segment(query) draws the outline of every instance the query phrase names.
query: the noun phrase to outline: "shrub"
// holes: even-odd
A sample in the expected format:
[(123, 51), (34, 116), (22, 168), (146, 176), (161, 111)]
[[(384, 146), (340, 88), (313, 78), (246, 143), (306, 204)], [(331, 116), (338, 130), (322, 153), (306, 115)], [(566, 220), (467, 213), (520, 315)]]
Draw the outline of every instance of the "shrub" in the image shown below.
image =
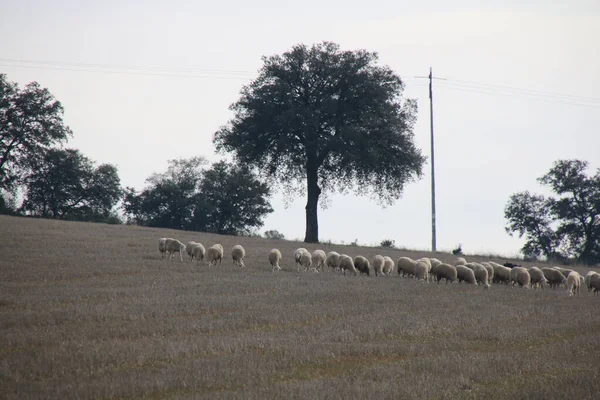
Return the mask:
[(264, 232), (264, 237), (267, 239), (272, 239), (281, 240), (285, 239), (284, 235), (278, 231), (276, 230), (268, 230)]
[(395, 240), (387, 239), (385, 239), (381, 241), (380, 246), (383, 247), (391, 248), (395, 248)]
[(462, 244), (458, 244), (458, 246), (454, 249), (452, 250), (452, 254), (455, 255), (463, 255), (462, 246)]

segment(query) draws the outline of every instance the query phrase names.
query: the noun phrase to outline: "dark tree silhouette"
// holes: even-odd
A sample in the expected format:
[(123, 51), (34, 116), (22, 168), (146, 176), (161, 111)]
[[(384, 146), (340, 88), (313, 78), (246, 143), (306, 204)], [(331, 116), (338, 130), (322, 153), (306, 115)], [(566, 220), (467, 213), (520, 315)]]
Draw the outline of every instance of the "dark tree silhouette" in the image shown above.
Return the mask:
[(323, 190), (345, 192), (357, 187), (356, 194), (371, 194), (381, 202), (389, 204), (401, 195), (405, 184), (421, 176), (425, 159), (415, 145), (412, 131), (416, 116), (416, 101), (410, 100), (402, 101), (403, 81), (389, 68), (376, 65), (378, 54), (363, 50), (342, 52), (337, 44), (325, 42), (311, 47), (298, 45), (282, 55), (263, 57), (263, 65), (258, 78), (242, 89), (240, 99), (230, 107), (234, 112), (234, 118), (215, 134), (214, 142), (218, 150), (233, 153), (240, 164), (256, 167), (266, 175), (285, 186), (288, 192), (307, 192), (305, 242), (318, 242), (318, 226), (317, 209), (319, 198)]

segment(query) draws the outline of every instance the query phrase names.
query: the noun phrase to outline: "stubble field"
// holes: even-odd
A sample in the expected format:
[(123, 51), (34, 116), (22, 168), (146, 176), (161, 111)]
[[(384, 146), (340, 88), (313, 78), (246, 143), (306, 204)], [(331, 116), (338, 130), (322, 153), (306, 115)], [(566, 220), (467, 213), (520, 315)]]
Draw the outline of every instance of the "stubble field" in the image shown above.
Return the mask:
[[(600, 391), (600, 299), (583, 289), (580, 296), (568, 297), (565, 290), (525, 290), (495, 284), (488, 290), (464, 284), (422, 284), (397, 277), (346, 277), (332, 270), (321, 274), (296, 272), (291, 258), (296, 247), (315, 248), (294, 242), (224, 236), (139, 227), (0, 217), (0, 397), (11, 399), (47, 398), (68, 399), (188, 399), (199, 398), (284, 399), (499, 398), (511, 399), (598, 398)], [(221, 266), (210, 268), (196, 263), (160, 260), (156, 241), (161, 237), (199, 241), (208, 246), (218, 242), (225, 246), (226, 259)], [(323, 250), (372, 257), (376, 254), (417, 258), (431, 254), (385, 249), (319, 245)], [(246, 248), (245, 269), (233, 267), (226, 253), (238, 242)], [(273, 246), (282, 250), (284, 270), (273, 274), (266, 258)], [(443, 261), (454, 260), (450, 254), (436, 254)]]

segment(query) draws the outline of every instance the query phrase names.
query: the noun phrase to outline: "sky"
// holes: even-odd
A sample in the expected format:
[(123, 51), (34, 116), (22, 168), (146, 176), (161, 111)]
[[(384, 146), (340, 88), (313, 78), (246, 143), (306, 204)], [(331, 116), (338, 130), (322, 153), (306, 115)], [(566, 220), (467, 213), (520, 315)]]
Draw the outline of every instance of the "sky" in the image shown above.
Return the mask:
[[(432, 66), (434, 77), (434, 109), (437, 249), (446, 252), (460, 244), (467, 254), (484, 253), (516, 256), (524, 241), (505, 233), (504, 209), (510, 195), (524, 190), (550, 194), (535, 180), (548, 171), (555, 160), (577, 158), (590, 162), (590, 173), (600, 167), (600, 3), (594, 0), (553, 2), (541, 1), (425, 1), (421, 2), (359, 1), (188, 1), (53, 1), (3, 0), (0, 4), (0, 72), (21, 86), (35, 80), (48, 89), (65, 107), (64, 121), (75, 132), (67, 147), (76, 147), (95, 162), (116, 164), (123, 185), (142, 189), (149, 174), (166, 170), (167, 160), (202, 155), (212, 162), (222, 159), (212, 144), (213, 134), (233, 116), (228, 106), (238, 100), (241, 88), (252, 81), (262, 64), (261, 57), (283, 53), (295, 45), (334, 41), (346, 50), (365, 49), (379, 53), (379, 64), (389, 66), (406, 82), (404, 97), (417, 99), (419, 110), (414, 132), (417, 145), (430, 158), (429, 96), (426, 76)], [(400, 248), (431, 249), (431, 180), (429, 159), (422, 180), (407, 184), (401, 198), (385, 209), (369, 197), (331, 195), (327, 209), (319, 209), (320, 241), (374, 245), (391, 238)], [(305, 230), (305, 196), (286, 202), (279, 191), (270, 200), (275, 211), (266, 218), (262, 230), (277, 229), (289, 239), (303, 239)]]

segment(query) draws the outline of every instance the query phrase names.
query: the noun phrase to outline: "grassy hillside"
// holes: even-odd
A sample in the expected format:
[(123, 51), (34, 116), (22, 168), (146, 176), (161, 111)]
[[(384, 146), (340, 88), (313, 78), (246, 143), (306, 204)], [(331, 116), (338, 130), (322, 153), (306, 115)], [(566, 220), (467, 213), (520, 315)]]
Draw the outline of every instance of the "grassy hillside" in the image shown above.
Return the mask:
[[(359, 398), (594, 398), (600, 391), (600, 300), (584, 289), (579, 297), (568, 297), (565, 290), (524, 290), (495, 284), (488, 290), (468, 285), (423, 284), (397, 277), (345, 277), (336, 272), (298, 273), (293, 267), (292, 254), (300, 243), (124, 226), (0, 217), (0, 397), (12, 399), (43, 398), (155, 399), (230, 398), (254, 399)], [(156, 240), (165, 236), (211, 244), (219, 242), (228, 250), (238, 242), (246, 247), (246, 269), (232, 267), (228, 257), (221, 267), (211, 268), (196, 263), (160, 260)], [(361, 254), (370, 259), (376, 254), (417, 258), (430, 254), (395, 250), (341, 246), (317, 246), (353, 256)], [(266, 258), (272, 247), (282, 250), (284, 271), (273, 274)], [(442, 261), (454, 260), (452, 255), (436, 254)]]

